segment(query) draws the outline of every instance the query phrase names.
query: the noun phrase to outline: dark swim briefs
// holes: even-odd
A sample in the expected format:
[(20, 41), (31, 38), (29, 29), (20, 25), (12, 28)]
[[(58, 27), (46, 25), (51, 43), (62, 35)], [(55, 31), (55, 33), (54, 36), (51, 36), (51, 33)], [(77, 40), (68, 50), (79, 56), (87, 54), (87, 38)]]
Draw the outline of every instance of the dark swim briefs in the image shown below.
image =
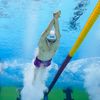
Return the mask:
[(39, 59), (38, 60), (37, 56), (34, 62), (34, 65), (38, 68), (42, 66), (44, 67), (48, 67), (51, 63), (51, 60), (53, 59), (51, 59), (47, 61), (43, 61)]

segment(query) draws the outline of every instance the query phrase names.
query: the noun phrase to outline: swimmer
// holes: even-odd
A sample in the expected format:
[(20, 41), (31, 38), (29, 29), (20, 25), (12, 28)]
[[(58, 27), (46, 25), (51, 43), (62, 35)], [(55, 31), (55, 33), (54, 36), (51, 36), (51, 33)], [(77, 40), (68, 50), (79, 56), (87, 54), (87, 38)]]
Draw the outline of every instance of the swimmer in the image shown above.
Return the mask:
[(34, 78), (33, 83), (34, 85), (34, 81), (38, 79), (40, 79), (43, 84), (44, 84), (44, 80), (46, 80), (42, 78), (44, 73), (45, 73), (47, 67), (50, 66), (51, 62), (51, 61), (59, 46), (60, 38), (61, 37), (59, 27), (58, 18), (60, 17), (61, 11), (56, 11), (58, 12), (53, 13), (53, 18), (52, 20), (45, 31), (44, 32), (41, 37), (38, 44), (38, 53), (34, 61), (35, 68), (34, 69)]

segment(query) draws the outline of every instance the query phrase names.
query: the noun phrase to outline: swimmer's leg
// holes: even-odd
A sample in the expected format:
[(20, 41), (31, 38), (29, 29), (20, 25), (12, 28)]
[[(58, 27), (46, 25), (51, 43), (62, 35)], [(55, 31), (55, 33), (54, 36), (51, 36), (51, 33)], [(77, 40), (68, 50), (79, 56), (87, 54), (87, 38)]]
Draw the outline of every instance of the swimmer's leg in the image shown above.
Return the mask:
[(34, 84), (36, 82), (38, 74), (39, 74), (39, 68), (35, 67), (34, 68), (33, 73), (33, 77), (32, 84)]

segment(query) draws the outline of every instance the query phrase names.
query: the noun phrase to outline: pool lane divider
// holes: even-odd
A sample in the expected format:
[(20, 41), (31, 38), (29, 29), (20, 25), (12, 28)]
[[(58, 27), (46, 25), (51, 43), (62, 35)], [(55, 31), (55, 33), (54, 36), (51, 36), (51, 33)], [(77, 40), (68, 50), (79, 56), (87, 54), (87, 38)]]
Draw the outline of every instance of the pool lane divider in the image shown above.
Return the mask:
[(69, 62), (76, 52), (77, 50), (80, 46), (87, 35), (89, 31), (99, 16), (100, 14), (100, 0), (98, 0), (98, 2), (96, 6), (88, 19), (86, 23), (79, 36), (74, 45), (67, 56), (59, 69), (56, 74), (53, 80), (48, 88), (48, 92), (46, 93), (44, 93), (44, 95), (48, 95), (53, 87), (60, 76), (63, 71), (66, 67), (66, 66)]

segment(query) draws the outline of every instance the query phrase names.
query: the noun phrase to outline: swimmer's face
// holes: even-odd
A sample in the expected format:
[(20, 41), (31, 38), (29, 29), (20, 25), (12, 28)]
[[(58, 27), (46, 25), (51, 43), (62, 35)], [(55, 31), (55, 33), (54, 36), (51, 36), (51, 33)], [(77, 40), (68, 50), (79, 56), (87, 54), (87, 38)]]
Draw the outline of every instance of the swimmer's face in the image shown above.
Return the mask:
[(47, 42), (51, 43), (51, 44), (56, 42), (56, 36), (53, 34), (49, 34), (47, 37)]
[(47, 38), (47, 42), (51, 44), (55, 43), (56, 40), (48, 40)]

